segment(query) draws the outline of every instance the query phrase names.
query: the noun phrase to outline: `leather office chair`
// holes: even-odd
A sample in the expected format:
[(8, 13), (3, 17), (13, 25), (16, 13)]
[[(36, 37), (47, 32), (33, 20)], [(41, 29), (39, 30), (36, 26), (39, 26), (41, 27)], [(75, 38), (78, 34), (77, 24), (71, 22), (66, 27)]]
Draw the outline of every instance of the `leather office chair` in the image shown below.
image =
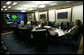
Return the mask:
[(41, 47), (42, 46), (46, 45), (47, 43), (47, 35), (46, 37), (47, 31), (38, 31), (36, 32), (32, 32), (33, 37), (32, 41), (33, 40), (32, 44), (35, 46)]
[(57, 29), (60, 25), (61, 27), (61, 22), (54, 22), (54, 25)]
[(69, 22), (69, 29), (73, 27), (74, 26), (74, 22)]
[(69, 29), (69, 22), (62, 22), (61, 27), (63, 30)]
[(72, 50), (77, 50), (79, 46), (80, 41), (82, 36), (82, 34), (80, 34), (77, 39), (78, 40), (72, 40), (74, 39), (70, 40), (71, 41), (67, 43), (71, 44)]
[[(73, 37), (71, 38), (70, 36), (69, 37), (70, 37), (69, 39), (66, 38), (66, 39), (63, 40), (60, 40), (61, 43), (60, 44), (67, 47), (71, 47), (72, 50), (77, 50), (81, 39), (81, 40), (82, 34), (80, 34), (78, 35), (78, 38), (76, 38), (74, 39)], [(77, 36), (76, 36), (77, 37)]]

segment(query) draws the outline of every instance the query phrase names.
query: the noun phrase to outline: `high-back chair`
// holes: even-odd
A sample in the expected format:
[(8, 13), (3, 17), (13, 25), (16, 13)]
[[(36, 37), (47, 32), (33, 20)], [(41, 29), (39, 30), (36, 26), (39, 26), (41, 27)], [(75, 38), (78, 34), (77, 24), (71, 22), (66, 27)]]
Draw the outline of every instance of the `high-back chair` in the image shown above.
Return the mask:
[(18, 28), (19, 30), (19, 37), (20, 39), (25, 41), (31, 39), (31, 30), (28, 28), (24, 28), (22, 29)]
[(69, 22), (69, 28), (72, 28), (74, 26), (74, 22)]
[(40, 46), (42, 46), (44, 42), (45, 43), (46, 43), (47, 33), (47, 31), (45, 30), (43, 31), (34, 31), (32, 32), (33, 38), (33, 44)]
[(80, 34), (77, 39), (78, 40), (71, 40), (70, 43), (72, 46), (71, 46), (73, 50), (76, 50), (76, 52), (79, 46), (82, 35), (83, 34)]
[(61, 22), (54, 22), (54, 26), (57, 28), (61, 26)]
[(62, 26), (61, 26), (63, 30), (70, 29), (68, 28), (69, 26), (69, 22), (61, 22), (63, 23)]

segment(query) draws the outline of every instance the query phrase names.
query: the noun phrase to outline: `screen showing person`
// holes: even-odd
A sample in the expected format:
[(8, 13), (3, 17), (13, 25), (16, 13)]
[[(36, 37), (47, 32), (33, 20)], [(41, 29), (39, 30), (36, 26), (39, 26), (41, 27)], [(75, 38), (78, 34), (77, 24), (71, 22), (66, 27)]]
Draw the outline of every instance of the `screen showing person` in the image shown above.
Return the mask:
[(9, 14), (6, 14), (7, 20), (10, 20), (11, 19)]

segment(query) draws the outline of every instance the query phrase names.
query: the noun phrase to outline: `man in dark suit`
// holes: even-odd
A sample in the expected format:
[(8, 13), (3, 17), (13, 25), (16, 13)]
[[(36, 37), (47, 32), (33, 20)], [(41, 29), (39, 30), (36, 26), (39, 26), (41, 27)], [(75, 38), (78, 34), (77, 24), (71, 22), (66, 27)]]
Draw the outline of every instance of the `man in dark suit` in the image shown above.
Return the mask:
[(72, 39), (77, 40), (77, 39), (79, 36), (81, 32), (81, 28), (80, 24), (81, 26), (81, 21), (80, 20), (76, 20), (74, 23), (74, 26), (69, 30), (65, 30), (65, 35), (60, 38), (63, 39)]
[(23, 28), (24, 26), (24, 21), (20, 21), (20, 25), (19, 23), (18, 28)]
[(28, 30), (32, 30), (33, 28), (30, 21), (29, 22), (28, 20), (27, 25), (24, 26), (27, 27)]

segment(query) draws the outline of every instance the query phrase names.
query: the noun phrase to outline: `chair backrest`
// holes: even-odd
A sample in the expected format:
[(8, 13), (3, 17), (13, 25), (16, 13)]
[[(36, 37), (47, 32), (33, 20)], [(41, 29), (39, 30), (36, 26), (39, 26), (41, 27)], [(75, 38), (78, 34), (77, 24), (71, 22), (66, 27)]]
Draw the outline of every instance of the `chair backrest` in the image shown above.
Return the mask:
[(69, 22), (69, 26), (73, 27), (74, 26), (74, 22)]
[(79, 54), (83, 54), (83, 34), (79, 45), (79, 47), (77, 53)]
[(57, 27), (61, 26), (61, 22), (56, 22), (53, 24)]
[(46, 38), (47, 31), (35, 31), (37, 32), (32, 32), (33, 38), (35, 40), (45, 40)]
[(69, 22), (63, 22), (63, 26), (69, 25)]
[(77, 48), (78, 49), (82, 36), (82, 34), (80, 34), (76, 42)]

